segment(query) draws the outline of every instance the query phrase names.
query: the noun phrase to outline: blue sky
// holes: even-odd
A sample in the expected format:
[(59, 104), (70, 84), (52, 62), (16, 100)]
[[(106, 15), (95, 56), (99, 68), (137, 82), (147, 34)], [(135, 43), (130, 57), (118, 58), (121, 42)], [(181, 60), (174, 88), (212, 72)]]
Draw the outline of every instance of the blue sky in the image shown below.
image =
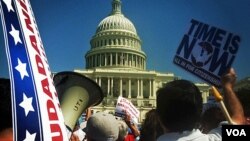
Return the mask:
[[(183, 36), (189, 28), (190, 20), (195, 19), (241, 36), (240, 46), (233, 65), (238, 75), (239, 80), (250, 75), (250, 58), (249, 54), (250, 50), (250, 0), (242, 0), (238, 1), (234, 0), (122, 0), (122, 11), (125, 16), (133, 22), (142, 41), (142, 49), (147, 55), (147, 69), (162, 72), (171, 72), (180, 77), (198, 82), (203, 82), (199, 78), (183, 70), (179, 67), (173, 64), (173, 59), (178, 46), (181, 41)], [(72, 71), (75, 69), (85, 69), (85, 60), (84, 56), (90, 48), (90, 39), (95, 33), (96, 28), (101, 20), (108, 16), (111, 11), (111, 0), (32, 0), (31, 4), (38, 26), (48, 59), (51, 70), (56, 72), (63, 71)], [(0, 77), (8, 77), (8, 70), (3, 37), (2, 28), (0, 28)]]

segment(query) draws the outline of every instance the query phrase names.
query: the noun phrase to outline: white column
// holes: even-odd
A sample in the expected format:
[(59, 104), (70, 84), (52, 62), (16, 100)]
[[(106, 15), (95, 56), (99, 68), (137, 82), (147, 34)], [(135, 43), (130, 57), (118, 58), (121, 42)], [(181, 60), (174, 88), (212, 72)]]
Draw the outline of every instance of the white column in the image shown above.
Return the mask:
[(155, 80), (153, 78), (152, 82), (153, 80), (152, 85), (153, 97), (154, 98), (156, 98), (156, 94), (155, 85)]
[(131, 79), (130, 77), (128, 82), (129, 84), (128, 88), (129, 86), (128, 91), (128, 98), (131, 98)]
[(146, 69), (146, 61), (144, 59), (144, 69)]
[(111, 97), (113, 97), (113, 77), (109, 78), (111, 79)]
[(124, 61), (124, 55), (123, 57), (124, 53), (121, 53), (121, 64), (123, 67)]
[(113, 59), (112, 61), (113, 57), (113, 53), (110, 53), (110, 66), (113, 65)]
[(102, 66), (102, 54), (100, 52), (99, 57), (99, 66)]
[(99, 82), (98, 83), (101, 88), (101, 77), (98, 78)]
[(122, 96), (122, 78), (120, 78), (120, 96)]
[(139, 81), (140, 82), (138, 78), (137, 80), (137, 98), (139, 98), (140, 92), (140, 86), (139, 83), (140, 85)]
[(152, 98), (153, 94), (152, 96), (152, 86), (151, 82), (152, 80), (150, 78), (149, 83), (149, 98)]
[(143, 79), (141, 79), (141, 92), (140, 95), (142, 99), (143, 97)]
[(107, 94), (109, 97), (110, 93), (110, 78), (108, 76), (107, 81), (108, 79), (107, 90)]

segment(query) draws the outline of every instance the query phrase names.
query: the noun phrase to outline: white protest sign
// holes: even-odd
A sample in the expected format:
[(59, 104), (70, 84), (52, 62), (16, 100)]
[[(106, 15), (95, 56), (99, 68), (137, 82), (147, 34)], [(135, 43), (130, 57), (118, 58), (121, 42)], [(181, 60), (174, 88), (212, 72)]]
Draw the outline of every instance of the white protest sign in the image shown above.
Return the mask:
[(125, 115), (125, 111), (130, 115), (132, 120), (137, 124), (138, 124), (138, 120), (140, 112), (138, 110), (129, 100), (120, 96), (119, 95), (117, 102), (116, 108), (115, 111), (115, 115), (121, 117)]

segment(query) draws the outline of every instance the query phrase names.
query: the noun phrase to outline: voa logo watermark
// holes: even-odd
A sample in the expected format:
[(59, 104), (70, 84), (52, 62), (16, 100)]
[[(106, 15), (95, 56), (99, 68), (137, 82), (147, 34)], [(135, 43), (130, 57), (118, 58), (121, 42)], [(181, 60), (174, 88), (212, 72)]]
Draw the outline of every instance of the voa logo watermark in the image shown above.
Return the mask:
[(244, 129), (226, 129), (227, 136), (246, 136), (246, 133)]
[(234, 140), (245, 141), (249, 141), (250, 129), (250, 125), (222, 125), (222, 141)]

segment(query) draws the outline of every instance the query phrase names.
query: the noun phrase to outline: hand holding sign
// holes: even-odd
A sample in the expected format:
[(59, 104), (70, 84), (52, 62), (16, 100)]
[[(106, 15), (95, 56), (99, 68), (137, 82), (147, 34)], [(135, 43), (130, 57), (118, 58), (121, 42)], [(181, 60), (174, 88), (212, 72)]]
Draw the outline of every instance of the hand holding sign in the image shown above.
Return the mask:
[(212, 87), (212, 91), (215, 98), (218, 103), (219, 101), (219, 103), (224, 114), (226, 118), (230, 124), (233, 124), (233, 122), (231, 118), (225, 105), (223, 101), (223, 99), (221, 95), (218, 91), (213, 85)]
[[(220, 94), (215, 87), (212, 87), (213, 92), (216, 99), (220, 104), (223, 111), (229, 123), (234, 124), (243, 124), (245, 121), (244, 112), (242, 106), (235, 93), (233, 89), (234, 84), (236, 80), (236, 74), (234, 70), (234, 69), (231, 68), (227, 73), (223, 75), (221, 79), (222, 83), (222, 86), (224, 94), (224, 98), (220, 97), (222, 96)], [(227, 108), (226, 110), (223, 100), (224, 99), (225, 103), (227, 104)], [(227, 111), (228, 108), (228, 111), (229, 109), (231, 115), (230, 116), (228, 112)]]

